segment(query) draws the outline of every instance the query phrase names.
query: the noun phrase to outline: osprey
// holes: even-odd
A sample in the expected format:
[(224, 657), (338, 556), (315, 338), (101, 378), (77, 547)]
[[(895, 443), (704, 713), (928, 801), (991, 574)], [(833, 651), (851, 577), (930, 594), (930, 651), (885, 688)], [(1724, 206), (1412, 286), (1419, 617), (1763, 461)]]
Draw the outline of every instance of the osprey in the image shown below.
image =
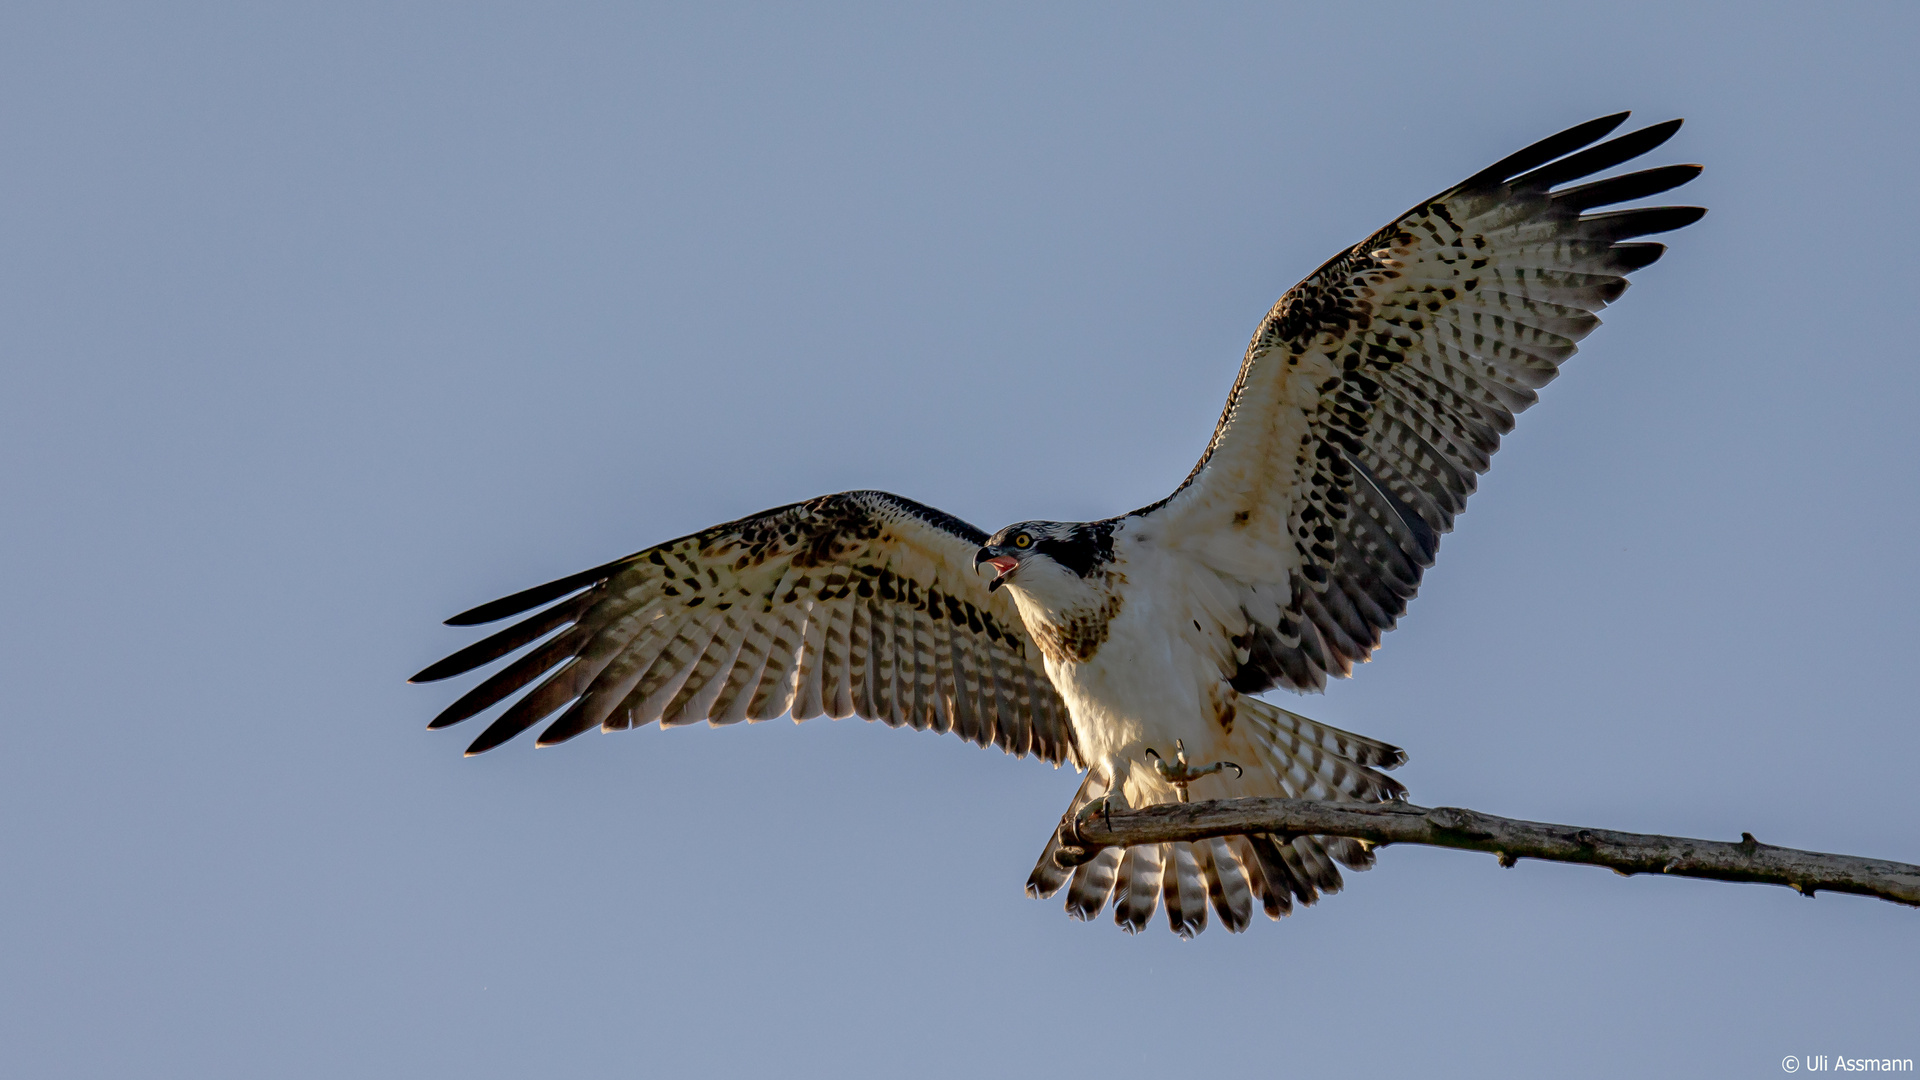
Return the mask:
[(1407, 760), (1401, 749), (1314, 721), (1253, 696), (1277, 688), (1314, 692), (1366, 659), (1405, 609), (1503, 435), (1629, 284), (1624, 276), (1659, 259), (1664, 245), (1634, 239), (1688, 226), (1705, 212), (1693, 207), (1598, 209), (1664, 192), (1696, 177), (1699, 165), (1673, 165), (1567, 186), (1655, 149), (1681, 126), (1674, 120), (1602, 142), (1628, 115), (1622, 113), (1577, 126), (1523, 149), (1412, 209), (1321, 267), (1276, 302), (1256, 330), (1211, 441), (1186, 480), (1165, 500), (1092, 523), (1025, 521), (993, 533), (885, 491), (854, 491), (791, 504), (707, 529), (455, 615), (449, 625), (475, 626), (551, 605), (419, 672), (413, 682), (453, 677), (535, 645), (439, 713), (430, 728), (460, 723), (530, 687), (480, 734), (467, 753), (490, 750), (556, 713), (537, 745), (555, 745), (589, 730), (849, 715), (943, 733), (1087, 771), (1027, 883), (1036, 898), (1065, 890), (1068, 913), (1091, 920), (1111, 902), (1118, 925), (1139, 932), (1163, 902), (1172, 931), (1186, 938), (1206, 928), (1210, 907), (1231, 932), (1247, 927), (1256, 904), (1274, 919), (1341, 887), (1338, 865), (1364, 870), (1374, 858), (1366, 843), (1340, 837), (1261, 835), (1088, 850), (1074, 841), (1088, 814), (1186, 799), (1270, 796), (1385, 802), (1406, 794), (1385, 772)]

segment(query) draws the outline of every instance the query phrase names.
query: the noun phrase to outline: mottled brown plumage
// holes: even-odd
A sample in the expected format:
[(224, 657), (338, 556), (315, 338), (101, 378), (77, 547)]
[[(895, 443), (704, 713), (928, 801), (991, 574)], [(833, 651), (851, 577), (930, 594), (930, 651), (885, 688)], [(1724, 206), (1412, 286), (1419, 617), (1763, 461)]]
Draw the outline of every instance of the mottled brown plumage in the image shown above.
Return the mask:
[[(644, 725), (858, 715), (893, 725), (939, 731), (1059, 763), (1076, 760), (1069, 719), (1009, 598), (990, 596), (971, 564), (983, 532), (917, 503), (879, 492), (851, 492), (781, 507), (662, 544), (566, 581), (586, 591), (421, 671), (416, 682), (449, 677), (490, 662), (563, 625), (567, 629), (462, 697), (431, 724), (437, 728), (475, 715), (536, 680), (543, 680), (478, 736), (468, 753), (491, 749), (566, 707), (539, 738), (542, 745), (557, 744), (594, 727), (615, 730)], [(520, 612), (495, 603), (485, 612), (496, 619)], [(520, 595), (548, 599), (544, 586)]]
[[(1694, 178), (1698, 165), (1665, 166), (1561, 190), (1551, 188), (1635, 158), (1669, 139), (1681, 122), (1662, 123), (1592, 146), (1626, 118), (1625, 112), (1583, 124), (1526, 148), (1417, 206), (1327, 263), (1278, 300), (1256, 330), (1209, 447), (1175, 494), (1139, 512), (1176, 529), (1234, 529), (1252, 562), (1290, 566), (1283, 581), (1250, 589), (1248, 610), (1257, 616), (1232, 683), (1241, 691), (1321, 689), (1328, 674), (1346, 676), (1397, 622), (1503, 435), (1599, 320), (1594, 314), (1625, 292), (1627, 273), (1657, 260), (1664, 246), (1626, 240), (1683, 227), (1705, 213), (1696, 207), (1658, 207), (1587, 213), (1594, 207), (1657, 194)], [(1288, 427), (1284, 469), (1267, 469), (1264, 458), (1282, 451), (1277, 426)]]
[(1118, 616), (1123, 605), (1123, 599), (1116, 583), (1109, 581), (1106, 593), (1098, 604), (1064, 613), (1057, 619), (1031, 620), (1028, 628), (1044, 655), (1061, 662), (1084, 662), (1092, 659), (1107, 638), (1113, 619)]

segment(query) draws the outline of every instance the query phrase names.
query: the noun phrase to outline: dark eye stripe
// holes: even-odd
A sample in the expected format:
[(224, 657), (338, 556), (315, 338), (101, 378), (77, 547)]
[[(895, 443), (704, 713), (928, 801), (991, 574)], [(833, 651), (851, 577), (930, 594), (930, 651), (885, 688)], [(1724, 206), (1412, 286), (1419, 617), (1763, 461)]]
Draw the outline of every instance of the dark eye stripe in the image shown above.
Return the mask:
[(1113, 561), (1111, 524), (1103, 523), (1091, 523), (1073, 527), (1066, 538), (1044, 537), (1031, 539), (1032, 549), (1036, 555), (1047, 557), (1083, 578), (1088, 577), (1100, 566)]

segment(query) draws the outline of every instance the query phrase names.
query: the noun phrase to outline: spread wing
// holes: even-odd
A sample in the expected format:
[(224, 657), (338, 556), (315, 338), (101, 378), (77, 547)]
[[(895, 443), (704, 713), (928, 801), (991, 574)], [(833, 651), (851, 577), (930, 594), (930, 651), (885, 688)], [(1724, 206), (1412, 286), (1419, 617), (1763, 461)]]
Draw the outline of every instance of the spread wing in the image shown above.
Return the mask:
[(1700, 167), (1678, 164), (1562, 188), (1648, 152), (1679, 129), (1677, 119), (1595, 145), (1627, 117), (1623, 113), (1578, 126), (1528, 147), (1418, 206), (1319, 269), (1277, 301), (1256, 332), (1210, 445), (1182, 487), (1166, 500), (1137, 512), (1155, 537), (1217, 571), (1240, 597), (1246, 625), (1234, 629), (1233, 686), (1247, 693), (1282, 686), (1309, 691), (1365, 660), (1404, 610), (1503, 435), (1599, 320), (1593, 314), (1623, 294), (1629, 273), (1660, 258), (1665, 246), (1632, 239), (1687, 226), (1705, 212), (1691, 206), (1596, 210), (1665, 191), (1693, 179)]
[(989, 594), (972, 561), (987, 534), (937, 510), (884, 492), (858, 491), (818, 498), (729, 522), (473, 609), (447, 620), (461, 626), (492, 622), (555, 601), (559, 602), (423, 670), (410, 681), (434, 681), (467, 672), (547, 638), (446, 708), (429, 727), (458, 724), (536, 682), (473, 742), (469, 755), (491, 749), (564, 708), (537, 742), (555, 744), (590, 729), (767, 719), (853, 716), (942, 732), (1058, 763), (1078, 760), (1066, 707), (1050, 684), (1011, 598)]

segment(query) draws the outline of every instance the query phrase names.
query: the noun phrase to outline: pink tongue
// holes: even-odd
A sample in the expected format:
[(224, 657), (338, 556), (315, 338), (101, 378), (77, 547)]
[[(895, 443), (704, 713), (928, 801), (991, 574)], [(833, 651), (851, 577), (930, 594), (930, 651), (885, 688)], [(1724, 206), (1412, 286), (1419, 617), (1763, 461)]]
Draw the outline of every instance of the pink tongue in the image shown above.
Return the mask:
[(1003, 555), (989, 559), (988, 563), (996, 569), (997, 575), (1002, 576), (1010, 572), (1018, 566), (1018, 560), (1010, 556)]

